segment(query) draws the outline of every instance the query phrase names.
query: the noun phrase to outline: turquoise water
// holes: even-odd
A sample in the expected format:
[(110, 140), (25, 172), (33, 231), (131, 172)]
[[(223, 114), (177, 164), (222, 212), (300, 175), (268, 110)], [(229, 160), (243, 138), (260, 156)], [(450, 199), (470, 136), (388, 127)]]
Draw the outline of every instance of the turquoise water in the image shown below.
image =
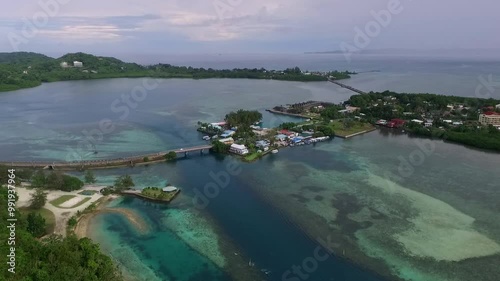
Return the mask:
[[(98, 184), (110, 185), (118, 175), (131, 174), (137, 187), (175, 185), (182, 189), (181, 195), (168, 207), (129, 198), (114, 201), (110, 207), (130, 209), (142, 217), (150, 228), (148, 233), (140, 233), (118, 213), (99, 215), (92, 224), (94, 240), (137, 280), (326, 280), (366, 281), (402, 278), (417, 281), (450, 280), (474, 280), (497, 281), (500, 241), (498, 171), (500, 156), (439, 141), (425, 142), (388, 131), (377, 131), (348, 140), (337, 139), (316, 145), (286, 149), (252, 164), (238, 163), (236, 167), (232, 157), (191, 155), (176, 162), (149, 166), (97, 171)], [(40, 87), (0, 95), (0, 158), (8, 160), (74, 160), (75, 154), (84, 159), (97, 159), (160, 151), (204, 143), (195, 128), (197, 121), (214, 122), (222, 120), (227, 112), (241, 108), (261, 110), (264, 115), (264, 126), (272, 126), (295, 119), (270, 114), (262, 110), (277, 105), (312, 100), (339, 102), (353, 94), (330, 83), (307, 83), (242, 80), (165, 80), (123, 118), (112, 109), (113, 102), (142, 82), (140, 78), (115, 80), (79, 81), (45, 84)], [(463, 60), (448, 61), (399, 57), (384, 64), (380, 60), (367, 60), (353, 64), (354, 70), (382, 69), (380, 73), (361, 74), (347, 82), (362, 89), (394, 89), (439, 92), (446, 86), (446, 92), (472, 97), (478, 75), (485, 73), (498, 75), (499, 63)], [(111, 119), (116, 128), (96, 140), (90, 148), (78, 143), (86, 138), (83, 132), (98, 129), (102, 119)], [(299, 62), (326, 68), (334, 62), (302, 59), (295, 61), (273, 61), (278, 66)], [(327, 253), (320, 240), (332, 242), (327, 247), (334, 253), (323, 261), (313, 261), (315, 251)], [(312, 270), (297, 274), (293, 268), (304, 265)], [(241, 171), (227, 177), (222, 175), (234, 170)]]

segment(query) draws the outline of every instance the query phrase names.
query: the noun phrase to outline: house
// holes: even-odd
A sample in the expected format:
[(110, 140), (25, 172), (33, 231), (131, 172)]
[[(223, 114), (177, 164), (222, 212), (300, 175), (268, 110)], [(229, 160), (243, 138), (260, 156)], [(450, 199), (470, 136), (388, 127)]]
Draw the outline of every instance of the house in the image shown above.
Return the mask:
[(221, 142), (225, 144), (231, 145), (234, 144), (234, 139), (230, 137), (228, 138), (219, 139), (219, 142)]
[(484, 114), (480, 114), (479, 117), (479, 122), (483, 125), (488, 125), (499, 126), (500, 124), (500, 113), (498, 113), (490, 111), (491, 112), (485, 112)]
[(79, 68), (83, 67), (83, 63), (79, 61), (74, 61), (73, 64), (73, 66)]
[(282, 134), (278, 134), (275, 138), (280, 141), (284, 141), (289, 137), (286, 135)]
[(249, 153), (249, 152), (245, 145), (232, 144), (229, 151), (232, 153), (234, 153), (240, 155), (245, 155)]
[(282, 134), (288, 136), (290, 138), (294, 137), (298, 135), (298, 133), (291, 131), (286, 130), (282, 130), (278, 132), (280, 133), (278, 134)]
[(256, 142), (256, 147), (264, 149), (269, 146), (269, 143), (268, 142), (264, 140), (261, 140)]
[(67, 62), (64, 62), (60, 63), (60, 65), (62, 68), (66, 68), (69, 67), (68, 63)]
[(428, 121), (424, 123), (424, 126), (427, 127), (432, 127), (433, 123), (432, 121), (430, 122)]
[(347, 112), (352, 113), (359, 110), (361, 109), (359, 107), (347, 106), (346, 107)]
[(419, 124), (423, 124), (425, 122), (417, 119), (413, 119), (412, 121), (411, 119), (411, 122)]
[(500, 110), (500, 104), (499, 104), (494, 107), (498, 110)]
[(388, 122), (386, 126), (390, 128), (399, 128), (403, 126), (406, 122), (405, 120), (399, 119), (393, 119), (389, 122)]

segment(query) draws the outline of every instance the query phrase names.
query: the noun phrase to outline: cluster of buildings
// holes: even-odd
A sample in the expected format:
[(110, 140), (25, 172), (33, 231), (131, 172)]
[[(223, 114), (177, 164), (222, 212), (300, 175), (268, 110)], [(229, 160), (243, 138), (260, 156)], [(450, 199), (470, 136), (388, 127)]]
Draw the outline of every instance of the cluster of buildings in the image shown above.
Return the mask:
[(306, 144), (310, 144), (322, 141), (329, 139), (329, 137), (319, 137), (315, 138), (311, 135), (315, 132), (304, 132), (301, 134), (292, 131), (286, 130), (282, 130), (278, 132), (279, 134), (275, 137), (281, 146), (297, 146)]

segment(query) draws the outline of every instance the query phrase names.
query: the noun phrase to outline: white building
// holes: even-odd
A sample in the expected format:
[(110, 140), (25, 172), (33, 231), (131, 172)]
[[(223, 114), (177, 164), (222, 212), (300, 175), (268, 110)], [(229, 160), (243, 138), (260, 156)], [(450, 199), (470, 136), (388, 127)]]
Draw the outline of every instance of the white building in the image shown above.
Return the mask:
[(67, 62), (64, 62), (60, 63), (60, 65), (62, 68), (66, 68), (69, 67), (68, 63)]
[(74, 67), (80, 67), (78, 68), (83, 67), (83, 63), (79, 61), (74, 61), (73, 64)]
[(240, 155), (245, 155), (249, 153), (249, 152), (245, 145), (232, 144), (230, 148), (230, 152)]

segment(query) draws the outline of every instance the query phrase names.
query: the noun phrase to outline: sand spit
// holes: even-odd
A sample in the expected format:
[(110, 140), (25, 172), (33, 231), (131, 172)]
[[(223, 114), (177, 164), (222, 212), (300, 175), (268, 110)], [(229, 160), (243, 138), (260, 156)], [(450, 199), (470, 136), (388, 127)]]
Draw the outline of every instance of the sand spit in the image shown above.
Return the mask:
[(79, 220), (77, 225), (74, 231), (77, 237), (81, 238), (86, 237), (90, 237), (89, 232), (93, 230), (90, 229), (90, 223), (93, 218), (98, 215), (103, 214), (110, 213), (114, 213), (122, 215), (127, 218), (127, 219), (141, 235), (147, 234), (150, 230), (148, 225), (141, 216), (134, 211), (129, 209), (123, 208), (109, 208), (104, 206), (111, 201), (117, 197), (108, 197), (100, 203), (94, 212), (87, 214), (83, 215)]

